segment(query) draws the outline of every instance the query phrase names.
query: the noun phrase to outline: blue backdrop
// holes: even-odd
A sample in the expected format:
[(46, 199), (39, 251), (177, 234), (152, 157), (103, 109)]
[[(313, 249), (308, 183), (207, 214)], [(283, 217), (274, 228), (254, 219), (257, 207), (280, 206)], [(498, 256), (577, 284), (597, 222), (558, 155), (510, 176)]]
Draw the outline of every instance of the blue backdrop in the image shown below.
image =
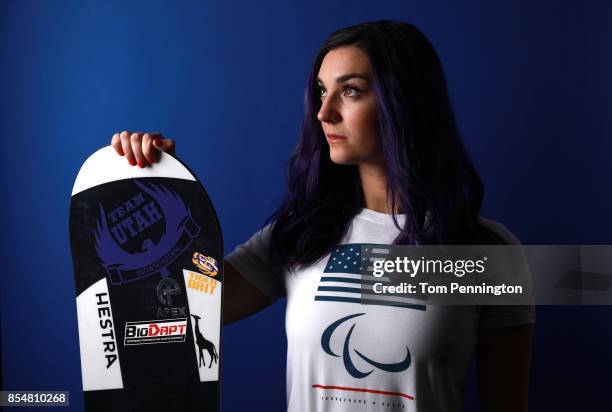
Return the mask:
[[(610, 216), (611, 190), (612, 108), (611, 8), (608, 1), (539, 0), (494, 1), (482, 0), (357, 1), (332, 3), (326, 1), (228, 2), (178, 1), (23, 1), (0, 1), (0, 107), (2, 206), (2, 271), (1, 306), (3, 387), (16, 390), (70, 390), (73, 411), (82, 410), (74, 283), (69, 247), (67, 217), (72, 184), (82, 162), (96, 149), (109, 143), (112, 133), (123, 130), (161, 132), (177, 140), (177, 153), (203, 181), (218, 211), (228, 252), (256, 231), (281, 200), (286, 162), (299, 134), (305, 77), (318, 47), (332, 30), (362, 21), (386, 18), (413, 21), (428, 35), (442, 59), (463, 138), (488, 188), (482, 215), (504, 222), (525, 244), (612, 244)], [(610, 307), (538, 307), (530, 398), (532, 410), (609, 410), (612, 335)], [(284, 301), (248, 319), (223, 329), (223, 411), (262, 409), (273, 411), (285, 408), (285, 368)], [(473, 380), (466, 401), (469, 410), (476, 410)]]

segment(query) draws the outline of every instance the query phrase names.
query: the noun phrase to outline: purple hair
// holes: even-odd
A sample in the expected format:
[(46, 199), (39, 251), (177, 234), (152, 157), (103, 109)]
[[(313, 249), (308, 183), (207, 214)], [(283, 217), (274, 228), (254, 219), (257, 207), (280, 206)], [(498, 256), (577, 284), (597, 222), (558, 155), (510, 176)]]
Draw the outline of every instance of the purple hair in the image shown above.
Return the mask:
[(392, 213), (393, 219), (400, 232), (393, 244), (454, 244), (503, 243), (499, 236), (477, 223), (485, 188), (462, 144), (448, 96), (445, 77), (438, 56), (429, 41), (414, 25), (392, 21), (379, 21), (348, 27), (332, 33), (318, 53), (308, 76), (304, 102), (304, 117), (300, 139), (288, 163), (287, 193), (280, 207), (268, 220), (273, 223), (270, 250), (272, 257), (287, 266), (313, 263), (327, 254), (340, 243), (354, 216), (365, 206), (357, 166), (336, 165), (330, 160), (329, 148), (317, 117), (321, 105), (316, 80), (322, 60), (330, 50), (346, 46), (356, 46), (368, 55), (372, 69), (373, 87), (378, 103), (378, 127), (386, 160), (387, 188), (391, 210), (400, 210), (407, 215), (403, 227), (399, 226), (396, 215)]

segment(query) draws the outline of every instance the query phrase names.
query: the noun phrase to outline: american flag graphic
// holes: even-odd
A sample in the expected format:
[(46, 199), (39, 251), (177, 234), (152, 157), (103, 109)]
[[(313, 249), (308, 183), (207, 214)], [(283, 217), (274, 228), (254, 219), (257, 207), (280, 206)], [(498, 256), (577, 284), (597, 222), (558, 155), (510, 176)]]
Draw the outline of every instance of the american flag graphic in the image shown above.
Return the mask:
[(393, 282), (388, 276), (376, 277), (372, 275), (373, 265), (374, 260), (391, 259), (391, 248), (387, 245), (365, 244), (358, 243), (354, 244), (347, 244), (336, 247), (332, 252), (327, 263), (317, 289), (314, 300), (319, 301), (353, 303), (365, 305), (392, 306), (420, 310), (426, 310), (426, 306), (422, 304), (415, 304), (414, 300), (423, 298), (418, 296), (395, 295), (378, 293), (373, 292), (373, 284), (378, 283), (396, 285), (400, 282)]

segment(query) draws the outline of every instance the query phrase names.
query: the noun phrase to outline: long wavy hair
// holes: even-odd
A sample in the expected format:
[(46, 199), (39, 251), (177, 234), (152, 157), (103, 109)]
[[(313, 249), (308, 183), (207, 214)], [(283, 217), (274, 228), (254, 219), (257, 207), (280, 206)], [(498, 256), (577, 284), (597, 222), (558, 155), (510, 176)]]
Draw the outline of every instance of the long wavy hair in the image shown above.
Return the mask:
[(353, 218), (365, 205), (357, 166), (338, 165), (331, 161), (328, 144), (317, 116), (321, 105), (316, 79), (323, 59), (330, 50), (347, 46), (359, 47), (369, 58), (372, 74), (372, 85), (378, 104), (377, 123), (386, 163), (388, 201), (392, 211), (400, 210), (406, 217), (401, 227), (394, 212), (391, 217), (400, 231), (393, 244), (494, 244), (503, 243), (500, 237), (477, 222), (484, 192), (483, 183), (467, 154), (460, 137), (449, 99), (442, 66), (435, 50), (421, 31), (411, 24), (393, 21), (376, 21), (353, 26), (333, 32), (317, 54), (307, 79), (304, 101), (304, 116), (300, 139), (288, 162), (287, 193), (280, 207), (268, 220), (272, 225), (270, 251), (272, 258), (288, 267), (313, 263), (327, 254), (341, 242)]

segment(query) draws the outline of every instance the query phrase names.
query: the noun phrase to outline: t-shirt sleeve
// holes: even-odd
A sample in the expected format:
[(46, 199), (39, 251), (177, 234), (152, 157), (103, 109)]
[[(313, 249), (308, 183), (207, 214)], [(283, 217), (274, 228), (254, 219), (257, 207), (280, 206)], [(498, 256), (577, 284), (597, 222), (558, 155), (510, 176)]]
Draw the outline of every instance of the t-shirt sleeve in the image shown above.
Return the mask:
[[(507, 327), (517, 326), (535, 323), (536, 318), (535, 305), (483, 305), (478, 307), (479, 317), (479, 326), (484, 328)], [(517, 237), (502, 224), (488, 219), (480, 218), (480, 223), (484, 226), (492, 230), (506, 241), (507, 244), (514, 245), (522, 245)]]
[(242, 276), (245, 279), (268, 297), (271, 303), (286, 295), (285, 280), (286, 272), (284, 268), (271, 262), (269, 255), (269, 248), (271, 232), (271, 225), (267, 225), (261, 230), (257, 232), (249, 239), (244, 243), (237, 246), (234, 251), (225, 257), (225, 261), (230, 263)]

